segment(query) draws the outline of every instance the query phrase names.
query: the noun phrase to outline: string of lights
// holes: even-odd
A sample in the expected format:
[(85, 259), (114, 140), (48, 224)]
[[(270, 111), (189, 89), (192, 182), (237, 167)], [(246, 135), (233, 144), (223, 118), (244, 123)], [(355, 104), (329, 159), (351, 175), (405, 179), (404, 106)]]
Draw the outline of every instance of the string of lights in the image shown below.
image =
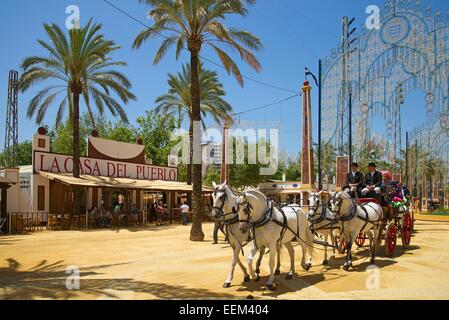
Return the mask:
[[(263, 86), (282, 91), (293, 93), (298, 93), (298, 91), (297, 91), (271, 84), (265, 82), (242, 74), (242, 77), (247, 80), (258, 84)], [(120, 12), (137, 23), (147, 28), (151, 28), (149, 26), (119, 7), (107, 0), (103, 0), (106, 4)], [(225, 67), (218, 63), (210, 59), (203, 56), (200, 56), (201, 59), (223, 69), (227, 69)], [(167, 37), (161, 33), (160, 32), (156, 32), (159, 36), (165, 39), (167, 39)]]

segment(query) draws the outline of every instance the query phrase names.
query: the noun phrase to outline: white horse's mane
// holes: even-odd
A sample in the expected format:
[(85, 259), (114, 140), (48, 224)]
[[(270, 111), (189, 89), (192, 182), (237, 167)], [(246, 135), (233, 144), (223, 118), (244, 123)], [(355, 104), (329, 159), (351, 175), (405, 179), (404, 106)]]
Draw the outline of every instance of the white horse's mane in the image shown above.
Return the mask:
[(266, 197), (260, 190), (252, 188), (248, 188), (250, 189), (246, 189), (243, 193), (249, 193), (255, 196), (260, 199), (261, 197), (261, 200), (266, 200)]

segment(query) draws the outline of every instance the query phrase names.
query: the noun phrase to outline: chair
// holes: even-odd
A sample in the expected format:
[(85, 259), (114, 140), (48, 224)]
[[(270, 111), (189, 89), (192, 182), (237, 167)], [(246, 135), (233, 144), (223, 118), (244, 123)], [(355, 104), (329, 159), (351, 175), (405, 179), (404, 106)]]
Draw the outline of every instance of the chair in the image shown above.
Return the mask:
[(78, 225), (78, 229), (85, 229), (86, 227), (86, 214), (80, 214), (79, 216)]
[(14, 233), (23, 233), (24, 229), (24, 221), (23, 216), (20, 216), (16, 214), (13, 214), (11, 217), (11, 232)]
[(3, 227), (7, 220), (6, 218), (0, 218), (0, 234), (3, 234), (3, 230), (2, 232)]
[(62, 228), (61, 227), (60, 220), (58, 219), (56, 215), (52, 214), (51, 213), (48, 217), (48, 224), (47, 228), (50, 230), (54, 230)]

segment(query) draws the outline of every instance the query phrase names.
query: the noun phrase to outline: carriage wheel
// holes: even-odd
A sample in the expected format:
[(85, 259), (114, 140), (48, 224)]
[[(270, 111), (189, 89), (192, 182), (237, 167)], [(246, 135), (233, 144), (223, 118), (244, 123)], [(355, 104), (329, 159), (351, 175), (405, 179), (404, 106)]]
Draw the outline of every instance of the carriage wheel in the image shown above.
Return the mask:
[(390, 223), (387, 228), (386, 230), (385, 239), (386, 250), (386, 254), (388, 257), (392, 257), (393, 255), (396, 244), (397, 238), (397, 229), (394, 223)]
[(412, 220), (409, 213), (408, 215), (408, 213), (404, 215), (402, 219), (402, 237), (401, 235), (403, 247), (406, 248), (410, 244), (412, 229)]
[(344, 254), (345, 253), (347, 248), (347, 244), (346, 241), (342, 240), (341, 236), (337, 235), (339, 236), (336, 237), (337, 249), (340, 254)]
[(360, 232), (355, 241), (356, 245), (360, 248), (364, 245), (366, 240), (366, 236), (364, 232)]

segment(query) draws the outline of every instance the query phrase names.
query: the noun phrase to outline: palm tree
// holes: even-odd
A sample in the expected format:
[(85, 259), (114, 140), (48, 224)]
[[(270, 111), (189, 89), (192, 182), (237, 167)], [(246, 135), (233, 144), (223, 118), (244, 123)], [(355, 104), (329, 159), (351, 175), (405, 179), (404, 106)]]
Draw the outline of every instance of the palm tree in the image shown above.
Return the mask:
[[(63, 119), (65, 110), (68, 106), (73, 134), (73, 176), (78, 178), (80, 174), (79, 162), (80, 154), (80, 134), (79, 129), (80, 107), (80, 95), (83, 99), (93, 124), (94, 118), (92, 102), (102, 116), (106, 107), (115, 116), (119, 116), (123, 121), (128, 122), (124, 108), (110, 95), (114, 92), (125, 105), (136, 97), (129, 91), (131, 87), (130, 81), (122, 74), (114, 70), (113, 67), (127, 65), (123, 62), (113, 61), (108, 55), (120, 48), (111, 41), (106, 41), (100, 31), (102, 25), (89, 21), (85, 27), (70, 30), (67, 36), (56, 24), (43, 24), (50, 41), (37, 40), (39, 44), (48, 52), (48, 56), (34, 56), (26, 58), (21, 65), (24, 71), (20, 81), (20, 87), (22, 92), (39, 83), (50, 80), (52, 84), (48, 84), (36, 94), (29, 104), (27, 112), (28, 118), (36, 117), (36, 123), (40, 124), (44, 118), (49, 107), (61, 96), (56, 117), (56, 126), (59, 126)], [(80, 191), (78, 187), (74, 187), (74, 214), (79, 213), (80, 205)]]
[[(156, 101), (157, 105), (155, 109), (156, 113), (161, 113), (168, 116), (172, 116), (178, 120), (178, 129), (186, 117), (189, 121), (190, 155), (192, 158), (193, 152), (193, 128), (192, 103), (190, 87), (191, 79), (191, 69), (189, 64), (185, 65), (183, 63), (182, 70), (175, 75), (170, 74), (168, 79), (169, 89), (168, 93), (157, 98)], [(231, 118), (232, 107), (222, 98), (226, 95), (222, 84), (220, 83), (216, 72), (207, 70), (206, 71), (200, 63), (199, 70), (200, 94), (202, 122), (203, 129), (205, 126), (204, 119), (209, 115), (219, 124)], [(187, 166), (187, 183), (192, 184), (191, 168), (190, 163)]]
[[(232, 59), (220, 46), (223, 46), (239, 53), (240, 57), (253, 68), (257, 71), (261, 71), (261, 65), (250, 50), (259, 51), (262, 47), (261, 40), (249, 32), (227, 27), (223, 22), (227, 16), (234, 15), (246, 16), (247, 12), (246, 3), (254, 4), (256, 0), (139, 0), (140, 2), (149, 4), (152, 8), (148, 16), (154, 20), (153, 25), (140, 33), (134, 41), (133, 48), (139, 48), (146, 41), (158, 35), (163, 35), (164, 39), (154, 58), (154, 65), (161, 60), (171, 47), (176, 46), (176, 58), (178, 58), (182, 50), (186, 48), (190, 53), (191, 79), (192, 121), (201, 122), (201, 103), (199, 75), (199, 62), (201, 49), (206, 45), (212, 48), (218, 56), (227, 72), (233, 74), (240, 85), (243, 85), (243, 78), (236, 63)], [(205, 238), (202, 229), (202, 187), (201, 164), (193, 163), (192, 168), (193, 192), (193, 222), (190, 237), (191, 241), (201, 241)], [(195, 148), (195, 159), (201, 159), (200, 148)], [(194, 138), (195, 145), (201, 144), (199, 135)]]

